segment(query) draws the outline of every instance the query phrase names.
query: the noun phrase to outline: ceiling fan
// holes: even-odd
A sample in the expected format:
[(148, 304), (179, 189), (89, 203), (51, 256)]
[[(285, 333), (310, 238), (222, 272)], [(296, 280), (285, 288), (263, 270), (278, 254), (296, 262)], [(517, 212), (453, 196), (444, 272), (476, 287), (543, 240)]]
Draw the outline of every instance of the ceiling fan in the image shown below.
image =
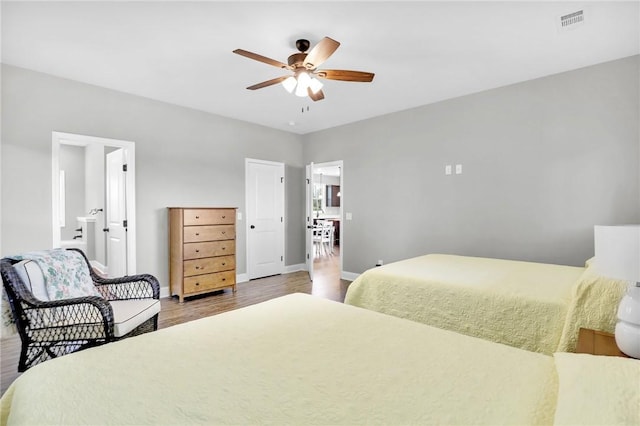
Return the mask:
[(371, 82), (374, 77), (374, 73), (348, 70), (319, 70), (318, 67), (328, 59), (339, 47), (340, 43), (328, 37), (325, 37), (320, 41), (307, 53), (311, 43), (305, 39), (296, 40), (296, 48), (300, 51), (288, 56), (288, 64), (251, 52), (237, 48), (233, 53), (283, 69), (293, 71), (293, 75), (279, 77), (247, 87), (251, 91), (277, 84), (281, 82), (287, 91), (301, 97), (308, 96), (314, 101), (324, 100), (324, 94), (321, 89), (323, 85), (317, 78), (324, 79), (354, 82)]

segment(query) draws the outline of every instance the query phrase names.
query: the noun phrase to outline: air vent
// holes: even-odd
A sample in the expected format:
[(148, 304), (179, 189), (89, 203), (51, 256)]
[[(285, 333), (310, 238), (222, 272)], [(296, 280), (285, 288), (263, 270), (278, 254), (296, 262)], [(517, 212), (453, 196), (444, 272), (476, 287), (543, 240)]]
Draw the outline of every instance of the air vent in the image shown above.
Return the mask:
[(574, 27), (582, 25), (584, 22), (584, 10), (580, 10), (566, 15), (560, 16), (560, 29), (573, 29)]

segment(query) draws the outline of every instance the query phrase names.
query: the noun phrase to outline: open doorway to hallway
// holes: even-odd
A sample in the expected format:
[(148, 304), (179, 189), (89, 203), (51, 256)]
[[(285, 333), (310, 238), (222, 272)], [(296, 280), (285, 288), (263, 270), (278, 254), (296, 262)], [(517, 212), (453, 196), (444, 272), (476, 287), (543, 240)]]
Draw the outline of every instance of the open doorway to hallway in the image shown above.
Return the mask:
[(313, 164), (312, 210), (313, 220), (313, 264), (314, 274), (320, 274), (324, 280), (333, 279), (338, 283), (340, 279), (342, 259), (341, 250), (342, 193), (342, 162)]

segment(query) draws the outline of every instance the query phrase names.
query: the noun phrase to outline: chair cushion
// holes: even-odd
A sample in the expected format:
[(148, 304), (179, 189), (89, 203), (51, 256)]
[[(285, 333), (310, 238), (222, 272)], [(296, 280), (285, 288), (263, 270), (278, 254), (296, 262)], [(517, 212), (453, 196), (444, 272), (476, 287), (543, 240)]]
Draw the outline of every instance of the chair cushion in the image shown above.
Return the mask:
[(49, 297), (46, 289), (44, 277), (40, 268), (37, 263), (31, 260), (23, 260), (13, 265), (15, 271), (25, 284), (35, 298), (42, 301), (49, 301)]
[(12, 257), (21, 260), (32, 260), (38, 268), (33, 267), (30, 263), (28, 267), (24, 269), (26, 276), (25, 283), (30, 282), (34, 289), (42, 280), (45, 289), (46, 299), (35, 296), (41, 300), (57, 300), (90, 296), (102, 297), (95, 287), (87, 264), (82, 254), (72, 250), (58, 249), (36, 251)]
[(130, 300), (122, 300), (108, 301), (112, 307), (114, 316), (114, 337), (121, 337), (127, 334), (143, 323), (151, 318), (160, 312), (161, 305), (159, 300), (155, 299), (134, 299)]

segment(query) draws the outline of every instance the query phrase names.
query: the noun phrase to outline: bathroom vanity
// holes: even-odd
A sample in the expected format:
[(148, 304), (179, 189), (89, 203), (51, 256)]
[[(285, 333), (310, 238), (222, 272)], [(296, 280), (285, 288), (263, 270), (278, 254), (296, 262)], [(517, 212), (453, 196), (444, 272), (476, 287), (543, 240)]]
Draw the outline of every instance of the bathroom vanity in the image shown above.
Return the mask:
[(92, 215), (87, 217), (77, 217), (77, 227), (74, 234), (74, 238), (70, 240), (62, 240), (60, 246), (63, 248), (77, 248), (83, 251), (89, 260), (93, 260), (96, 256), (95, 251), (95, 232), (96, 218)]

